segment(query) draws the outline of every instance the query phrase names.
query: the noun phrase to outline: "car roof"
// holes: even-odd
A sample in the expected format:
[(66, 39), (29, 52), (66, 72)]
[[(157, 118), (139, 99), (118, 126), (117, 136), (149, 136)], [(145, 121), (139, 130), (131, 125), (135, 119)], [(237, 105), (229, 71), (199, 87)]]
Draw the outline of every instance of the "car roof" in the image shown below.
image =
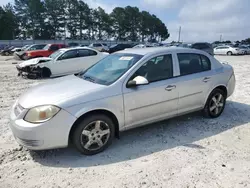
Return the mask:
[(129, 48), (115, 53), (128, 53), (133, 54), (144, 55), (158, 53), (165, 52), (169, 53), (174, 52), (187, 52), (185, 53), (191, 52), (189, 53), (193, 52), (200, 53), (201, 51), (196, 49), (192, 49), (180, 47), (150, 47), (146, 48)]
[(85, 47), (77, 46), (76, 47), (64, 48), (59, 49), (62, 51), (66, 51), (78, 49), (88, 49), (93, 51), (98, 52), (98, 51), (92, 48), (84, 46)]

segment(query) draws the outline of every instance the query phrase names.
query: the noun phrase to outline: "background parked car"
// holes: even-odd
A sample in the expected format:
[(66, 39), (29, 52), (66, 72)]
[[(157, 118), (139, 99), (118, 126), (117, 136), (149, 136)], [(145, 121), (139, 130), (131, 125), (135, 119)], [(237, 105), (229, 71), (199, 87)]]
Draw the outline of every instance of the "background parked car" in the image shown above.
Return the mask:
[(122, 44), (118, 44), (112, 45), (109, 49), (109, 53), (113, 53), (117, 51), (124, 50), (126, 48), (130, 48), (133, 46), (130, 44), (124, 44), (120, 43)]
[(191, 48), (198, 49), (206, 52), (210, 54), (210, 55), (214, 55), (214, 51), (212, 45), (210, 43), (204, 42), (200, 42), (198, 43), (193, 43), (191, 46)]
[(16, 47), (13, 46), (9, 46), (5, 47), (5, 49), (1, 50), (0, 55), (7, 56), (13, 54), (12, 50)]
[(250, 48), (246, 46), (239, 46), (239, 49), (243, 51), (244, 51), (244, 53), (245, 55), (250, 54)]
[(16, 59), (20, 59), (24, 60), (29, 58), (28, 57), (24, 55), (26, 55), (26, 52), (31, 51), (43, 49), (46, 45), (47, 44), (34, 44), (32, 45), (26, 45), (20, 50), (22, 51), (16, 52), (15, 51), (14, 56)]
[(214, 49), (214, 54), (219, 55), (240, 55), (244, 54), (244, 51), (237, 47), (227, 46), (220, 46), (215, 48)]
[(86, 47), (76, 47), (74, 48), (68, 48), (60, 49), (54, 53), (49, 56), (51, 57), (44, 57), (31, 59), (23, 62), (17, 65), (16, 67), (20, 75), (24, 74), (33, 75), (36, 77), (52, 77), (65, 75), (70, 74), (78, 73), (91, 66), (109, 54), (105, 52), (100, 52), (94, 49)]
[(25, 53), (25, 57), (26, 59), (30, 59), (40, 57), (48, 57), (53, 53), (59, 49), (64, 48), (67, 46), (64, 44), (47, 44), (44, 48), (40, 50), (28, 51)]
[(93, 48), (101, 52), (108, 52), (109, 50), (108, 46), (106, 45), (108, 44), (100, 43), (93, 43), (88, 46), (92, 48)]

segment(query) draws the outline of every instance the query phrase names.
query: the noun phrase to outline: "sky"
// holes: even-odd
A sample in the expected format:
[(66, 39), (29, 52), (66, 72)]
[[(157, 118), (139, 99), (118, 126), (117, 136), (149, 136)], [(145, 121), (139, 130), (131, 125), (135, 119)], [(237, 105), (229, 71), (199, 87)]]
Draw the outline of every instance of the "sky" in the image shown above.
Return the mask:
[[(90, 7), (95, 8), (99, 6), (106, 10), (108, 13), (112, 12), (113, 8), (118, 6), (123, 7), (128, 6), (137, 6), (141, 10), (146, 10), (160, 18), (164, 22), (168, 29), (170, 34), (168, 41), (178, 40), (178, 30), (181, 25), (181, 41), (185, 42), (204, 41), (212, 42), (216, 40), (220, 40), (220, 36), (222, 35), (222, 40), (231, 40), (233, 41), (245, 39), (250, 37), (250, 0), (84, 0)], [(0, 0), (0, 5), (3, 5), (14, 0)]]

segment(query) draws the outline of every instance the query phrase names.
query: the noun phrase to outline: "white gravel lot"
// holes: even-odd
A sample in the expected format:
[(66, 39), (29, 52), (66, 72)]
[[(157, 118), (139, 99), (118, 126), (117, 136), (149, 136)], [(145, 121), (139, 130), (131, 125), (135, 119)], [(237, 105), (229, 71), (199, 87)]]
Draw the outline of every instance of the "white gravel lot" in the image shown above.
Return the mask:
[(198, 113), (188, 115), (129, 131), (122, 134), (120, 140), (116, 139), (111, 147), (104, 152), (94, 156), (83, 156), (72, 148), (37, 152), (29, 151), (19, 146), (15, 141), (9, 128), (9, 113), (11, 106), (21, 93), (33, 85), (43, 81), (25, 79), (18, 77), (15, 65), (11, 63), (17, 62), (9, 57), (0, 57), (0, 187), (4, 188), (55, 187), (85, 187), (117, 188), (154, 187), (195, 188), (206, 187), (213, 188), (220, 187), (233, 188), (250, 187), (250, 62), (250, 56), (237, 56), (228, 57), (218, 55), (218, 59), (227, 61), (234, 67), (237, 83), (235, 92), (228, 100), (224, 113), (218, 119), (205, 119)]

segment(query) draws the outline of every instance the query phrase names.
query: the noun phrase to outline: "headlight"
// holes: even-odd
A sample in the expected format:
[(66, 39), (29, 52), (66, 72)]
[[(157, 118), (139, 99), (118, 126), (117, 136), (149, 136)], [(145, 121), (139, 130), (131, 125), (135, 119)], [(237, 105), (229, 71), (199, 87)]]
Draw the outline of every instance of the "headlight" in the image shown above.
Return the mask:
[(47, 121), (56, 115), (60, 110), (61, 109), (57, 107), (52, 105), (47, 105), (43, 106), (40, 106), (32, 108), (28, 111), (24, 118), (25, 121), (33, 123), (41, 123)]

